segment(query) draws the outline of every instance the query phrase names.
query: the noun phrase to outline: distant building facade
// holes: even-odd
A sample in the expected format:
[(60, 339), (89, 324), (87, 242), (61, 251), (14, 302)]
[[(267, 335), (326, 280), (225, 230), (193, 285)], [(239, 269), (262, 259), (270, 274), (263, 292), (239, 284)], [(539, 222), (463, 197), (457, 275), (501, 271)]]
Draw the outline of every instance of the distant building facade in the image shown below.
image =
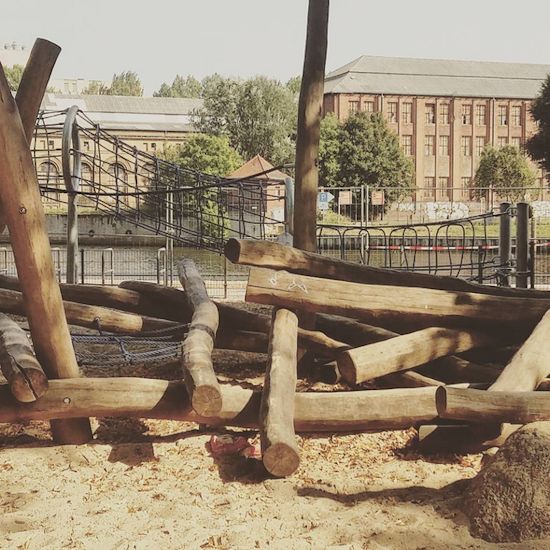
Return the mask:
[[(482, 151), (488, 143), (497, 148), (508, 144), (522, 149), (527, 139), (536, 131), (536, 125), (530, 114), (530, 102), (538, 95), (542, 83), (550, 71), (550, 65), (540, 65), (379, 57), (364, 56), (328, 74), (325, 81), (324, 113), (334, 112), (340, 121), (357, 111), (382, 112), (390, 127), (398, 134), (404, 153), (414, 161), (417, 200), (456, 201), (469, 200), (469, 188), (476, 171)], [(542, 172), (537, 168), (539, 186), (546, 188)]]

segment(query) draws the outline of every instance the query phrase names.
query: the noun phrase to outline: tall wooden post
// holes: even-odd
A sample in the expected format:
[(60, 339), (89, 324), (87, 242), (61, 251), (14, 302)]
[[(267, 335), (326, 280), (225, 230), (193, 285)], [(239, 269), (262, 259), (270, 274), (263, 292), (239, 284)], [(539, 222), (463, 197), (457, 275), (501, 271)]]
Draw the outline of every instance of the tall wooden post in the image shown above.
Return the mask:
[(299, 103), (295, 169), (296, 178), (294, 224), (294, 246), (307, 251), (316, 252), (316, 226), (318, 179), (318, 159), (320, 128), (322, 113), (328, 28), (329, 0), (309, 0), (306, 44)]
[(500, 277), (500, 284), (507, 287), (510, 286), (509, 273), (511, 249), (511, 217), (510, 210), (511, 204), (507, 202), (500, 203), (500, 217), (499, 240), (499, 262), (503, 271)]
[(516, 238), (516, 286), (519, 288), (528, 288), (528, 280), (529, 268), (528, 264), (529, 246), (529, 204), (524, 202), (517, 203)]
[[(37, 357), (44, 368), (49, 378), (78, 378), (79, 373), (65, 316), (59, 287), (55, 279), (54, 269), (37, 179), (26, 135), (18, 109), (10, 90), (3, 70), (0, 65), (0, 199), (3, 205), (26, 309), (32, 337)], [(75, 443), (87, 441), (92, 437), (88, 419), (52, 420), (52, 432), (55, 440), (60, 443)]]

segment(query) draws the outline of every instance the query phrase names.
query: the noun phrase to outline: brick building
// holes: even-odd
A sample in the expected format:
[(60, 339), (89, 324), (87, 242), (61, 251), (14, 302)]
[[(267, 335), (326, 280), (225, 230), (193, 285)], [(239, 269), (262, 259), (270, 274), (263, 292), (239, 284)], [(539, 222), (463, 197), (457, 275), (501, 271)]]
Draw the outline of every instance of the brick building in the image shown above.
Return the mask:
[[(468, 200), (469, 188), (483, 149), (488, 143), (495, 147), (510, 145), (521, 148), (537, 127), (530, 115), (529, 105), (539, 92), (542, 82), (550, 72), (550, 65), (543, 65), (363, 56), (328, 74), (325, 81), (324, 112), (334, 112), (341, 121), (356, 111), (381, 112), (398, 135), (405, 154), (411, 157), (414, 163), (418, 199), (444, 201)], [(543, 173), (537, 168), (539, 186), (544, 186)]]

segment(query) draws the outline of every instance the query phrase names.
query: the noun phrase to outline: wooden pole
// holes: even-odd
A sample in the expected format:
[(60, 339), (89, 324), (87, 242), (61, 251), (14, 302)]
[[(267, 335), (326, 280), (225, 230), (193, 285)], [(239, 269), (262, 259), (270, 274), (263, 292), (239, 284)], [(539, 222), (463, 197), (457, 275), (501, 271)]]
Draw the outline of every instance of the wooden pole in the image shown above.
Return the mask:
[(410, 327), (415, 325), (417, 329), (438, 326), (454, 328), (476, 328), (500, 333), (503, 338), (519, 338), (534, 327), (550, 307), (550, 300), (498, 297), (471, 293), (402, 287), (398, 293), (392, 286), (370, 285), (310, 277), (258, 268), (251, 268), (246, 293), (246, 301), (285, 307), (297, 307), (308, 311), (330, 313), (361, 319), (379, 326), (398, 325), (400, 329), (395, 332), (408, 332)]
[[(51, 253), (36, 175), (22, 122), (2, 68), (0, 66), (0, 200), (3, 205), (20, 282), (25, 302), (32, 337), (37, 358), (50, 378), (69, 378), (78, 377), (79, 373), (64, 312), (60, 291), (55, 278)], [(91, 440), (91, 429), (88, 419), (77, 419), (66, 422), (52, 421), (52, 432), (55, 440), (60, 443), (76, 443)]]
[(329, 11), (329, 0), (309, 0), (306, 43), (298, 109), (295, 171), (296, 177), (294, 223), (294, 245), (302, 250), (315, 251), (317, 247), (316, 242), (316, 226), (318, 183), (318, 155), (323, 102)]
[(43, 396), (48, 387), (48, 380), (34, 354), (30, 343), (25, 332), (20, 328), (18, 324), (5, 315), (0, 314), (0, 368), (9, 385), (12, 394), (19, 402), (26, 403), (34, 401)]
[(550, 292), (491, 286), (472, 283), (455, 277), (434, 275), (425, 273), (400, 271), (384, 268), (379, 268), (341, 260), (267, 241), (229, 239), (225, 246), (225, 255), (232, 263), (286, 271), (297, 274), (360, 283), (393, 286), (417, 287), (438, 290), (446, 290), (511, 297), (544, 298), (550, 299)]
[[(222, 410), (214, 417), (200, 417), (193, 411), (183, 382), (133, 378), (90, 378), (51, 380), (48, 392), (40, 399), (32, 403), (20, 404), (11, 395), (7, 386), (0, 386), (0, 422), (7, 423), (58, 418), (121, 416), (179, 420), (211, 425), (257, 427), (261, 393), (233, 386), (223, 386)], [(423, 388), (314, 393), (296, 393), (294, 399), (295, 412), (294, 421), (295, 430), (299, 432), (319, 432), (402, 429), (434, 421), (437, 416), (435, 401), (436, 387)]]
[(527, 289), (528, 285), (529, 265), (528, 267), (529, 245), (529, 204), (524, 202), (518, 202), (516, 208), (517, 208), (516, 229), (516, 286), (523, 289)]
[(183, 259), (178, 264), (178, 270), (181, 283), (185, 290), (185, 294), (193, 313), (188, 333), (183, 343), (182, 362), (184, 379), (193, 408), (199, 414), (205, 416), (214, 416), (222, 409), (222, 402), (221, 389), (215, 374), (211, 356), (219, 321), (218, 311), (215, 304), (208, 297), (204, 283), (193, 261), (189, 259)]
[(294, 423), (294, 398), (297, 380), (297, 332), (298, 320), (294, 313), (285, 309), (275, 309), (273, 313), (269, 344), (268, 359), (260, 407), (259, 424), (260, 428), (262, 455), (262, 460), (267, 471), (277, 477), (286, 477), (295, 472), (299, 465), (299, 451), (295, 440)]
[(352, 384), (356, 384), (395, 372), (414, 368), (439, 358), (462, 352), (475, 347), (480, 347), (493, 344), (496, 340), (483, 333), (465, 329), (459, 330), (433, 327), (379, 342), (344, 351), (337, 358), (338, 367), (344, 379)]

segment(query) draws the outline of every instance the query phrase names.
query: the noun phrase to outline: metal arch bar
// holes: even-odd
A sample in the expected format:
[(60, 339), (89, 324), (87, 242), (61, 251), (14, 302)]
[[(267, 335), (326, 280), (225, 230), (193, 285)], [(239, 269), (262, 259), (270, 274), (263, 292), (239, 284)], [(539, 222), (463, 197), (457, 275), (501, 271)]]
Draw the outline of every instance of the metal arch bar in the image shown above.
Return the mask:
[[(62, 167), (65, 186), (68, 192), (78, 192), (80, 184), (81, 174), (81, 163), (80, 140), (76, 119), (79, 109), (77, 105), (73, 105), (67, 111), (63, 129), (62, 144)], [(71, 147), (73, 152), (72, 159), (72, 167), (71, 164)]]

